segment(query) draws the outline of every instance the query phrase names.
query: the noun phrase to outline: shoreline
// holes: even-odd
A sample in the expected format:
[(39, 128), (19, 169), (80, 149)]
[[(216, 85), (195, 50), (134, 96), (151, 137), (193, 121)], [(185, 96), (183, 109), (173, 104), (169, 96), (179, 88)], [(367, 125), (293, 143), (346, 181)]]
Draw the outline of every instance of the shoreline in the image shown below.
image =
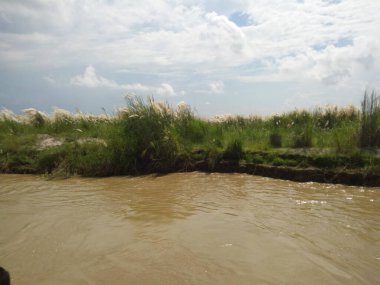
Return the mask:
[(63, 110), (57, 110), (51, 115), (45, 114), (34, 109), (25, 109), (23, 115), (16, 115), (9, 112), (0, 112), (0, 172), (13, 173), (45, 174), (60, 177), (79, 175), (87, 177), (98, 177), (191, 171), (216, 172), (228, 173), (235, 172), (303, 182), (312, 181), (326, 183), (337, 183), (349, 185), (380, 187), (380, 98), (365, 93), (361, 111), (351, 107), (318, 109), (314, 111), (297, 110), (268, 118), (253, 116), (247, 117), (237, 116), (214, 120), (206, 120), (196, 117), (189, 105), (180, 105), (174, 108), (163, 102), (155, 102), (153, 98), (146, 100), (138, 97), (128, 98), (126, 107), (111, 116), (95, 116), (78, 113), (73, 114)]
[(239, 163), (232, 161), (222, 161), (218, 163), (212, 169), (205, 160), (197, 163), (195, 171), (223, 173), (242, 173), (277, 179), (287, 180), (297, 182), (313, 182), (335, 184), (340, 184), (352, 186), (380, 187), (380, 175), (372, 173), (364, 173), (359, 171), (333, 170), (322, 169), (309, 167), (310, 168), (299, 168), (288, 166), (278, 166), (250, 163)]
[(125, 175), (140, 176), (150, 174), (164, 174), (194, 172), (195, 171), (206, 173), (238, 173), (291, 181), (304, 183), (305, 182), (312, 182), (334, 184), (339, 184), (351, 186), (380, 187), (380, 174), (371, 172), (367, 173), (359, 170), (335, 169), (336, 170), (311, 167), (303, 168), (288, 166), (278, 166), (254, 163), (250, 162), (242, 161), (222, 160), (213, 164), (206, 160), (200, 160), (185, 166), (180, 164), (170, 171), (144, 171), (140, 173), (134, 174), (127, 173), (119, 175), (106, 175), (102, 176), (96, 175), (85, 175), (78, 173), (70, 173), (62, 171), (58, 168), (49, 173), (42, 173), (30, 167), (22, 166), (6, 170), (2, 169), (1, 174), (15, 174), (48, 175), (54, 178), (68, 178), (77, 175), (81, 177), (109, 177)]

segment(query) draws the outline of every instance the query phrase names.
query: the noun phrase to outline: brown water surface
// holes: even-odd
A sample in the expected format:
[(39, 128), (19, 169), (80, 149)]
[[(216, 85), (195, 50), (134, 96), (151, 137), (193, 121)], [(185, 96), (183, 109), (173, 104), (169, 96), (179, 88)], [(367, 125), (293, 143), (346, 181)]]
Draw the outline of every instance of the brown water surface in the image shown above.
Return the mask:
[(22, 284), (199, 284), (380, 284), (380, 189), (312, 183), (303, 184), (239, 174), (216, 174), (186, 173), (155, 177), (122, 177), (98, 179), (76, 178), (49, 181), (41, 177), (21, 175), (0, 175), (0, 264), (11, 272), (13, 285)]

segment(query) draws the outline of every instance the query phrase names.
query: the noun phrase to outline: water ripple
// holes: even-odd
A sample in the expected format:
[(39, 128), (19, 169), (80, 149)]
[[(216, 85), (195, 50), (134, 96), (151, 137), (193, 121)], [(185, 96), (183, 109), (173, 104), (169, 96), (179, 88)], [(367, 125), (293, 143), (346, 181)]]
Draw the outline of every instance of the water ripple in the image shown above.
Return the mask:
[(79, 284), (101, 282), (111, 284), (139, 283), (150, 284), (162, 279), (162, 284), (290, 284), (296, 280), (300, 284), (334, 284), (375, 283), (380, 278), (378, 246), (380, 239), (380, 189), (313, 183), (296, 183), (241, 174), (218, 174), (184, 173), (161, 176), (125, 177), (94, 179), (73, 178), (65, 180), (49, 181), (37, 176), (0, 175), (0, 217), (2, 221), (2, 230), (0, 236), (0, 259), (13, 274), (15, 283), (22, 284), (28, 278), (31, 283), (46, 283)]

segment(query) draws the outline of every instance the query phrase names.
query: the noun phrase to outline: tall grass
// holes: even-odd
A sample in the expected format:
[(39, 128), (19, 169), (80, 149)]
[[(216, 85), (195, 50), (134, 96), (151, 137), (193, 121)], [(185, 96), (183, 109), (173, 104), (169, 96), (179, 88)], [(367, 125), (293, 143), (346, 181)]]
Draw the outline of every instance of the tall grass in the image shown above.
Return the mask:
[(361, 119), (360, 138), (359, 143), (360, 147), (365, 148), (369, 148), (380, 147), (380, 98), (376, 96), (375, 90), (371, 94), (365, 93), (361, 108)]
[(282, 146), (282, 137), (279, 130), (281, 123), (281, 119), (279, 116), (275, 116), (272, 118), (273, 124), (273, 128), (269, 138), (270, 144), (272, 147), (279, 148)]
[(132, 97), (127, 100), (127, 107), (122, 117), (122, 135), (121, 133), (123, 154), (130, 159), (131, 166), (136, 170), (140, 171), (147, 168), (153, 171), (168, 171), (173, 168), (177, 151), (177, 146), (170, 131), (170, 127), (174, 120), (174, 114), (172, 109), (165, 103), (157, 103), (151, 98), (146, 102), (139, 98)]
[(236, 139), (232, 141), (227, 145), (226, 149), (223, 154), (223, 158), (230, 160), (238, 160), (242, 159), (244, 155), (243, 146), (241, 140), (237, 139)]
[[(269, 117), (221, 116), (207, 120), (198, 118), (189, 106), (183, 103), (174, 108), (163, 102), (157, 102), (152, 98), (128, 97), (124, 108), (111, 115), (96, 116), (80, 113), (70, 113), (61, 109), (56, 109), (49, 115), (34, 109), (27, 109), (19, 116), (7, 110), (0, 111), (0, 171), (11, 171), (21, 165), (26, 173), (30, 168), (42, 172), (52, 172), (58, 169), (63, 172), (76, 173), (84, 175), (97, 176), (154, 172), (167, 172), (174, 169), (180, 164), (186, 167), (192, 164), (191, 160), (208, 159), (212, 164), (222, 159), (237, 160), (248, 158), (257, 163), (271, 163), (277, 165), (300, 165), (296, 158), (278, 157), (278, 153), (285, 152), (297, 153), (309, 151), (320, 153), (328, 153), (328, 158), (306, 161), (314, 165), (340, 165), (337, 156), (342, 155), (356, 156), (360, 148), (372, 148), (380, 146), (380, 101), (373, 91), (372, 95), (365, 94), (361, 111), (353, 107), (342, 108), (334, 107), (318, 108), (312, 111), (298, 110)], [(37, 148), (43, 136), (61, 140), (63, 144), (41, 149)], [(275, 153), (274, 157), (263, 155), (260, 151)]]

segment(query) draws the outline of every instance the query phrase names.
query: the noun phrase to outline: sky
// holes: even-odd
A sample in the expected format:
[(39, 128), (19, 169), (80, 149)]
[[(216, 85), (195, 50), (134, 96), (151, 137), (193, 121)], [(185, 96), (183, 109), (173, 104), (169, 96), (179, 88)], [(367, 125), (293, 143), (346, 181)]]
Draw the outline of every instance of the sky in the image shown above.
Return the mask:
[(236, 0), (232, 1), (168, 0), (81, 0), (0, 0), (0, 107), (9, 109), (17, 113), (23, 109), (32, 107), (49, 113), (55, 107), (98, 114), (105, 110), (110, 113), (125, 105), (125, 95), (152, 96), (159, 101), (166, 101), (173, 106), (183, 101), (191, 105), (200, 116), (211, 116), (225, 114), (249, 114), (268, 115), (302, 108), (311, 109), (317, 106), (333, 105), (344, 106), (352, 104), (359, 107), (365, 90), (380, 90), (380, 0)]

